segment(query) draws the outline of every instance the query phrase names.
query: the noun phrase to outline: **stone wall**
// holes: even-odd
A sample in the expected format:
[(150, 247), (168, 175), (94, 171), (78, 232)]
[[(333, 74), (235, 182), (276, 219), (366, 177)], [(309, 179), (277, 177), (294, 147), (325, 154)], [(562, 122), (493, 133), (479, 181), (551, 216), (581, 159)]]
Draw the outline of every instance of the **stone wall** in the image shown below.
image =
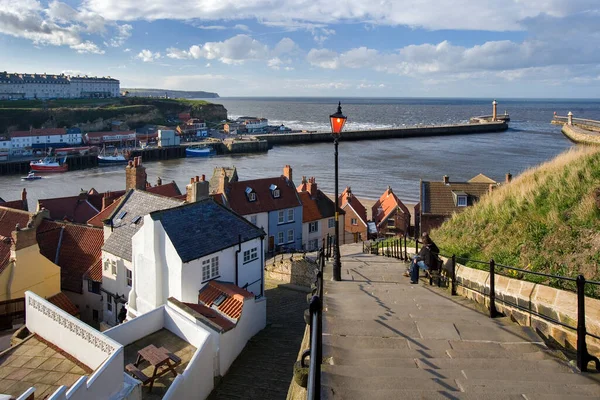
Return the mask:
[[(600, 145), (600, 133), (596, 132), (592, 132), (582, 128), (578, 126), (572, 126), (565, 124), (562, 129), (562, 133), (574, 142), (579, 143), (585, 144)], [(593, 128), (597, 130), (599, 128), (595, 127)]]
[[(576, 349), (577, 336), (576, 331), (545, 320), (534, 314), (533, 312), (553, 319), (572, 327), (577, 327), (577, 297), (575, 293), (517, 279), (495, 275), (496, 307), (498, 311), (510, 317), (521, 325), (533, 327), (540, 334), (563, 347), (571, 350)], [(456, 264), (457, 293), (489, 308), (489, 272)], [(586, 298), (586, 322), (587, 332), (595, 335), (600, 336), (600, 300), (590, 298)], [(600, 341), (588, 336), (587, 340), (588, 350), (592, 355), (600, 356)], [(511, 306), (503, 302), (518, 304), (520, 308)]]
[(316, 278), (317, 264), (306, 256), (297, 254), (293, 255), (287, 254), (283, 254), (266, 261), (265, 272), (265, 277), (279, 282), (310, 288)]

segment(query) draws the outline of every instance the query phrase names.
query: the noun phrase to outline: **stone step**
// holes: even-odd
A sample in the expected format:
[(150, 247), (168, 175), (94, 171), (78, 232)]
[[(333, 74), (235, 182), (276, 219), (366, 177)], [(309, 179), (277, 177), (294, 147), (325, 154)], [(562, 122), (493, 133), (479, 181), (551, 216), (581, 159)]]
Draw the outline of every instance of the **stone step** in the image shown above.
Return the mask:
[(323, 346), (335, 346), (341, 348), (359, 349), (363, 348), (370, 349), (381, 348), (385, 349), (394, 348), (400, 348), (409, 349), (408, 341), (404, 338), (400, 337), (386, 337), (350, 336), (327, 335), (326, 333), (323, 337)]
[(417, 367), (426, 369), (430, 368), (435, 369), (449, 369), (451, 368), (466, 369), (496, 370), (501, 371), (507, 370), (529, 372), (572, 372), (571, 368), (565, 361), (551, 359), (545, 360), (523, 360), (501, 359), (482, 359), (478, 358), (460, 359), (441, 358), (437, 359), (427, 358), (420, 358), (416, 359)]
[[(355, 400), (397, 400), (395, 399), (409, 400), (481, 400), (481, 395), (477, 394), (474, 395), (466, 393), (443, 390), (437, 391), (433, 390), (431, 391), (404, 389), (406, 390), (395, 390), (383, 389), (373, 390), (338, 388), (334, 388), (327, 386), (321, 386), (321, 400), (328, 400), (348, 399)], [(524, 400), (523, 396), (519, 395), (497, 395), (492, 393), (485, 396), (485, 400)], [(588, 400), (587, 398), (580, 400)]]
[(443, 391), (456, 392), (460, 391), (455, 379), (443, 379), (424, 376), (419, 379), (405, 379), (401, 376), (397, 376), (394, 380), (387, 376), (352, 377), (332, 374), (328, 372), (321, 372), (321, 384), (333, 388), (339, 388), (361, 390), (406, 390)]
[[(500, 371), (476, 369), (466, 369), (462, 371), (462, 379), (467, 379), (467, 381), (475, 380), (487, 380), (504, 381), (508, 384), (515, 381), (549, 382), (559, 384), (564, 383), (588, 385), (588, 384), (597, 385), (598, 383), (585, 374), (577, 373), (572, 371), (568, 372), (547, 372), (543, 373), (522, 371)], [(338, 368), (342, 366), (335, 366)]]
[(340, 359), (348, 359), (352, 358), (357, 359), (384, 358), (408, 358), (412, 359), (419, 358), (450, 358), (446, 351), (433, 350), (409, 349), (408, 348), (394, 349), (389, 348), (385, 349), (371, 349), (367, 348), (353, 349), (326, 345), (328, 346), (323, 346), (323, 357), (331, 357), (335, 360)]
[(505, 394), (513, 394), (534, 393), (538, 395), (542, 394), (565, 395), (573, 395), (596, 396), (600, 397), (600, 386), (596, 384), (582, 384), (560, 383), (533, 381), (525, 381), (519, 380), (515, 381), (480, 379), (457, 379), (456, 384), (460, 387), (463, 392), (484, 395), (488, 393)]
[(543, 350), (535, 352), (529, 352), (521, 353), (517, 351), (502, 350), (498, 351), (482, 350), (447, 350), (447, 354), (450, 358), (457, 359), (473, 358), (482, 359), (503, 359), (526, 360), (560, 359), (564, 361), (568, 361), (562, 352), (553, 350)]
[(322, 364), (322, 372), (326, 372), (333, 376), (342, 376), (354, 378), (385, 377), (396, 379), (400, 378), (413, 379), (433, 378), (442, 379), (453, 379), (466, 378), (461, 370), (457, 369), (439, 370), (441, 369), (426, 369), (416, 368), (416, 363), (411, 367), (376, 367), (364, 368), (359, 365), (355, 366), (345, 365), (334, 365)]

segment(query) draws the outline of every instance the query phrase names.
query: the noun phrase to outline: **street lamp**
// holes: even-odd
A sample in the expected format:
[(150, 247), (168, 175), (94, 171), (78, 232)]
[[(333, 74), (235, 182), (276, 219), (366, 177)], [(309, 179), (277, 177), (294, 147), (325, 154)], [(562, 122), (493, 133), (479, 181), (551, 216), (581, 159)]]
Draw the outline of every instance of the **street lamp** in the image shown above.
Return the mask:
[(341, 103), (339, 101), (337, 112), (331, 115), (330, 116), (331, 130), (334, 141), (335, 177), (335, 244), (334, 251), (333, 274), (333, 281), (341, 281), (341, 261), (339, 245), (339, 215), (338, 211), (339, 209), (338, 186), (338, 141), (347, 118), (342, 114)]

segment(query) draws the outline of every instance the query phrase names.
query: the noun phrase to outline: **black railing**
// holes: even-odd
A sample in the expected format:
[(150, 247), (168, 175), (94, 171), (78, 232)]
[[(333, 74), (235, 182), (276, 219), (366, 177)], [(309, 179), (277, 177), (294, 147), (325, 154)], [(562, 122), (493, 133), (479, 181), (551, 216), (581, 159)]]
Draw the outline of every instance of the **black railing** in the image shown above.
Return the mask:
[[(496, 308), (496, 301), (534, 315), (539, 318), (572, 330), (576, 331), (577, 336), (576, 345), (576, 352), (577, 368), (582, 372), (587, 372), (589, 362), (593, 360), (596, 370), (600, 371), (600, 360), (596, 357), (588, 353), (586, 339), (588, 335), (600, 341), (600, 336), (589, 333), (586, 328), (585, 299), (585, 284), (589, 285), (600, 286), (600, 282), (586, 280), (584, 276), (580, 274), (575, 278), (556, 275), (533, 271), (506, 265), (498, 264), (492, 259), (488, 261), (475, 260), (464, 257), (460, 257), (439, 253), (450, 260), (450, 266), (446, 269), (450, 276), (451, 288), (451, 295), (457, 295), (456, 287), (461, 286), (466, 287), (456, 280), (456, 260), (482, 265), (484, 270), (488, 270), (490, 275), (489, 280), (490, 284), (489, 291), (484, 290), (477, 290), (473, 288), (467, 287), (466, 288), (489, 298), (489, 312), (490, 318), (495, 318), (499, 314)], [(570, 325), (526, 307), (514, 302), (496, 298), (495, 284), (497, 272), (501, 269), (543, 277), (564, 282), (574, 282), (576, 287), (575, 291), (577, 298), (577, 326)], [(415, 241), (415, 254), (418, 254), (418, 245), (423, 242)]]
[(407, 243), (408, 237), (405, 235), (399, 237), (375, 240), (376, 241), (363, 242), (363, 253), (370, 254), (381, 255), (405, 261), (408, 261)]
[(323, 238), (323, 245), (318, 253), (317, 262), (318, 266), (315, 283), (309, 305), (309, 313), (310, 335), (309, 349), (303, 352), (301, 360), (301, 367), (306, 367), (305, 360), (308, 355), (310, 358), (307, 387), (307, 400), (314, 400), (320, 399), (320, 390), (322, 354), (322, 318), (323, 296), (323, 274), (326, 258), (332, 254), (327, 252), (333, 250), (333, 245), (330, 241), (328, 236), (327, 241)]

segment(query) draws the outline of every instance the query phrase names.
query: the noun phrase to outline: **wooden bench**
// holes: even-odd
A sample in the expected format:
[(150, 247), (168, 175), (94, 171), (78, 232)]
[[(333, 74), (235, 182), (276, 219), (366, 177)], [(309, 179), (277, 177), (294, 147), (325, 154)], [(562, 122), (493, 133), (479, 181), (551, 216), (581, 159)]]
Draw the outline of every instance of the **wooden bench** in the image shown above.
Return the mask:
[(133, 364), (129, 363), (131, 364), (126, 365), (126, 370), (133, 376), (142, 382), (143, 385), (150, 381), (150, 377), (146, 376), (142, 371)]
[(437, 283), (438, 287), (441, 287), (442, 272), (443, 266), (443, 260), (437, 258), (437, 262), (435, 266), (430, 268), (425, 271), (428, 278), (429, 278), (429, 282), (430, 286), (433, 285), (433, 281), (437, 279)]
[(159, 350), (160, 350), (167, 354), (170, 359), (177, 365), (181, 363), (182, 359), (177, 356), (173, 353), (171, 352), (167, 349), (163, 347), (159, 348)]

